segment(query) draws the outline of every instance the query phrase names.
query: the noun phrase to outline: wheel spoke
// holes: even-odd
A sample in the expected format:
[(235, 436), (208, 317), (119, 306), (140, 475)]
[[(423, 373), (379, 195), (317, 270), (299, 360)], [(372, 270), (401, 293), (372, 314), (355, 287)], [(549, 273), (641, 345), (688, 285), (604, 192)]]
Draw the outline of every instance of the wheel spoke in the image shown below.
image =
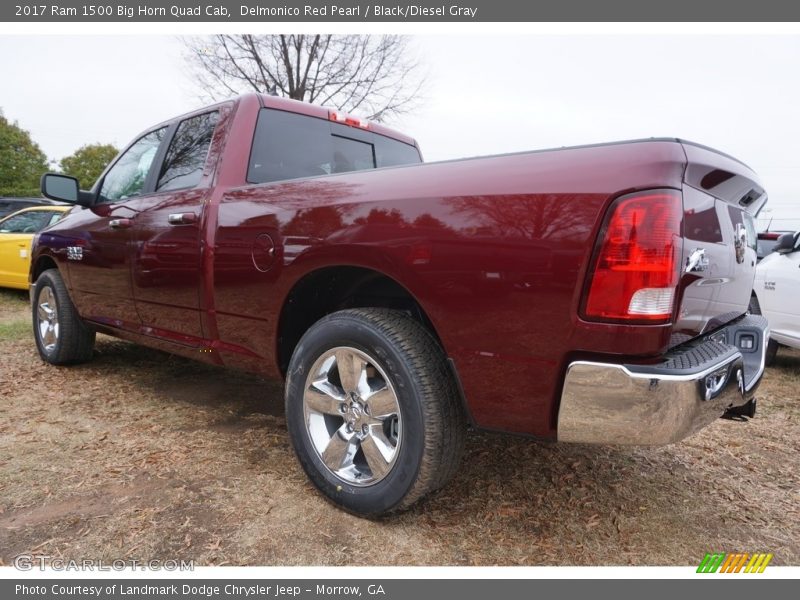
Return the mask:
[(43, 337), (43, 342), (45, 346), (49, 346), (55, 343), (56, 339), (54, 330), (54, 326), (48, 326)]
[(383, 419), (398, 414), (398, 408), (397, 400), (394, 393), (387, 387), (377, 391), (365, 398), (369, 411), (371, 417), (378, 419)]
[(334, 434), (330, 439), (326, 448), (322, 453), (321, 457), (326, 466), (334, 472), (338, 471), (345, 467), (351, 465), (358, 446), (353, 441), (354, 435), (346, 430), (346, 426), (342, 425)]
[(38, 317), (40, 321), (45, 321), (50, 318), (51, 310), (47, 304), (43, 303), (38, 306), (37, 313)]
[(361, 446), (368, 465), (374, 478), (382, 478), (389, 471), (395, 451), (395, 449), (384, 435), (382, 429), (376, 426), (372, 426), (369, 433), (361, 442)]
[(353, 352), (346, 350), (338, 350), (335, 355), (339, 375), (342, 386), (346, 393), (359, 391), (366, 388), (366, 362), (360, 357)]
[(306, 389), (304, 399), (307, 407), (319, 413), (333, 415), (341, 415), (339, 408), (344, 398), (335, 387), (326, 379), (321, 379), (314, 382)]

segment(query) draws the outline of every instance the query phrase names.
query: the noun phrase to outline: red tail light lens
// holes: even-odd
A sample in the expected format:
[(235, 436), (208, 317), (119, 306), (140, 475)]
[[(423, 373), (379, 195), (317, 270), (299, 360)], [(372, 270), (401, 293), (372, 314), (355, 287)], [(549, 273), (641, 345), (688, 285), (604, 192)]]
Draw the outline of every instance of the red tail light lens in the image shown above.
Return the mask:
[(600, 236), (599, 249), (596, 253), (590, 277), (590, 284), (583, 312), (587, 319), (619, 321), (668, 322), (672, 316), (678, 279), (681, 250), (682, 198), (677, 190), (657, 190), (628, 195), (615, 200)]

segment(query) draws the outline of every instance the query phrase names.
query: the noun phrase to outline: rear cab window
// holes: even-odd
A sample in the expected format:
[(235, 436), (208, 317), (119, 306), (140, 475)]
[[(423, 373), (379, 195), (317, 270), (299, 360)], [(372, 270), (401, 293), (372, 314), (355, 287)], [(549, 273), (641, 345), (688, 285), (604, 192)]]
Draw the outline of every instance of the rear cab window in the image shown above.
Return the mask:
[(418, 163), (422, 162), (418, 149), (413, 145), (373, 132), (310, 116), (274, 109), (263, 108), (259, 114), (248, 169), (247, 182), (252, 183), (263, 183), (385, 167)]
[(195, 187), (201, 180), (210, 146), (218, 119), (218, 112), (214, 111), (187, 118), (180, 123), (169, 145), (159, 176), (156, 191), (165, 191), (183, 189)]

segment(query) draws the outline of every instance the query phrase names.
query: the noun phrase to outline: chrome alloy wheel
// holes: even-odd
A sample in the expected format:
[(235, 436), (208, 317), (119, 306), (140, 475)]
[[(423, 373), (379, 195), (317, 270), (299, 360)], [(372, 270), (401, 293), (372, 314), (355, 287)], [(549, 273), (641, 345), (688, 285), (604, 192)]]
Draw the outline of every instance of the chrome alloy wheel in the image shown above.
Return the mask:
[(58, 341), (59, 333), (59, 328), (57, 304), (55, 295), (51, 287), (47, 286), (42, 289), (38, 297), (37, 318), (37, 323), (38, 331), (42, 346), (45, 352), (49, 354), (55, 350)]
[(335, 347), (318, 358), (310, 370), (304, 387), (303, 404), (306, 431), (321, 461), (332, 474), (350, 485), (367, 486), (378, 483), (389, 474), (397, 458), (402, 438), (401, 415), (397, 396), (390, 380), (374, 359), (362, 351), (348, 347)]

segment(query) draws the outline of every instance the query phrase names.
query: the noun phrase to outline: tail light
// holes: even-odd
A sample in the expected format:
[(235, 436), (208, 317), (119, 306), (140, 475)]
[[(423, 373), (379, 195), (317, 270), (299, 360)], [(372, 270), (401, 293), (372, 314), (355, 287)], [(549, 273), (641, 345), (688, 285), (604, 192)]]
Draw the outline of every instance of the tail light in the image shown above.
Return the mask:
[(602, 228), (589, 277), (589, 287), (582, 312), (584, 317), (591, 320), (656, 323), (671, 321), (679, 275), (679, 268), (681, 252), (682, 198), (679, 192), (674, 190), (653, 190), (622, 196), (614, 202)]

